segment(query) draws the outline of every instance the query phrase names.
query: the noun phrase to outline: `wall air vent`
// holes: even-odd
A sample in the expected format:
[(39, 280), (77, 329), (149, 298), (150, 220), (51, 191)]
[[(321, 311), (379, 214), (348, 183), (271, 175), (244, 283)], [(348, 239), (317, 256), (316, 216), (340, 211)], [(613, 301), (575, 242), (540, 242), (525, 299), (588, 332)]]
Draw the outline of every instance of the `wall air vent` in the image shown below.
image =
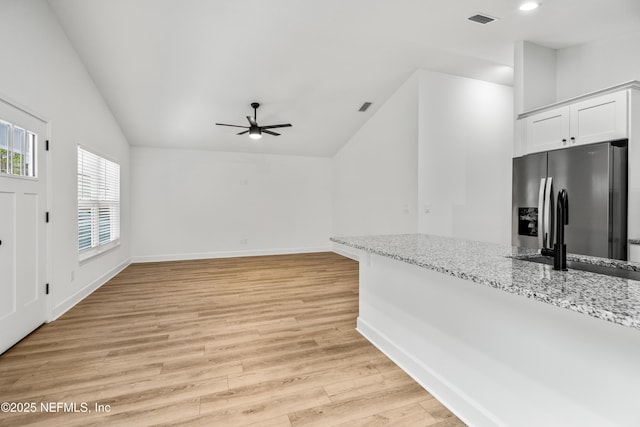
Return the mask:
[(492, 17), (485, 14), (481, 14), (479, 13), (468, 18), (469, 20), (482, 24), (486, 24), (495, 21), (497, 18)]
[(361, 112), (365, 112), (372, 104), (372, 102), (364, 102), (361, 107), (360, 107), (358, 111)]

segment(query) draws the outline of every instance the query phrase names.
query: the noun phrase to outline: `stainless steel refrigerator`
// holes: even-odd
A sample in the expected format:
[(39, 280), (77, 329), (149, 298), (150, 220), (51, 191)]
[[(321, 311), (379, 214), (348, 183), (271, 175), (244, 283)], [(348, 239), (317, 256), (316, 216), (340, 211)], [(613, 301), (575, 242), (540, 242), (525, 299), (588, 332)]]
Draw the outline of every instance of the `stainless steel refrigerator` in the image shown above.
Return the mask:
[(563, 189), (567, 189), (569, 205), (569, 223), (565, 227), (565, 240), (568, 253), (581, 254), (623, 260), (627, 260), (627, 140), (621, 140), (587, 145), (527, 155), (513, 159), (512, 214), (512, 245), (524, 247), (552, 249), (555, 241), (555, 230), (556, 200), (558, 192)]

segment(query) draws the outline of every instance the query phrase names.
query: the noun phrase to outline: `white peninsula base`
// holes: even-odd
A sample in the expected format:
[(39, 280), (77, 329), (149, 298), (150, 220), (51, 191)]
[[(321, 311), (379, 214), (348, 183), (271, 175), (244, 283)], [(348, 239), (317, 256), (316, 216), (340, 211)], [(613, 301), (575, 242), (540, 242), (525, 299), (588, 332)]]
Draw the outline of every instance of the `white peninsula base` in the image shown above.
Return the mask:
[(356, 329), (464, 421), (473, 426), (640, 426), (640, 331), (487, 286), (383, 256), (360, 250), (360, 304)]

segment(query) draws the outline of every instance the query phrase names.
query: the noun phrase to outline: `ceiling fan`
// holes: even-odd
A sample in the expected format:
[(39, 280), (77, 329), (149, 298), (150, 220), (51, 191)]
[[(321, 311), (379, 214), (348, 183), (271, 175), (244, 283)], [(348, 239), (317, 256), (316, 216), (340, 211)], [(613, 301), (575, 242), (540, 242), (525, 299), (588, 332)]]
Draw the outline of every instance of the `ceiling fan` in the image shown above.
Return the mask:
[(257, 109), (260, 105), (259, 103), (255, 102), (250, 104), (254, 111), (254, 117), (247, 116), (250, 126), (233, 125), (231, 124), (216, 123), (216, 125), (234, 127), (242, 128), (246, 128), (247, 130), (241, 132), (236, 135), (241, 135), (249, 133), (249, 137), (255, 139), (260, 139), (262, 136), (262, 132), (271, 135), (277, 136), (281, 135), (268, 129), (287, 127), (291, 127), (291, 124), (279, 124), (275, 125), (259, 126), (257, 122)]

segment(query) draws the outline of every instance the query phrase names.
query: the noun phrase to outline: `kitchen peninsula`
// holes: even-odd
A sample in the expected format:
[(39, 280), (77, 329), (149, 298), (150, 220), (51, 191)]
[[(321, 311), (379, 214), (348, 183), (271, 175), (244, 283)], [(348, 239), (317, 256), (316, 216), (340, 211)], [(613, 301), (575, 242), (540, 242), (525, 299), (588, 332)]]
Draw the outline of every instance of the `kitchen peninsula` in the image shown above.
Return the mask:
[[(334, 243), (359, 250), (360, 267), (360, 301), (357, 328), (361, 333), (466, 422), (475, 426), (514, 425), (640, 425), (637, 386), (640, 380), (640, 282), (576, 270), (554, 271), (552, 267), (519, 259), (534, 255), (535, 251), (494, 244), (418, 234), (331, 238)], [(634, 270), (640, 269), (639, 264), (579, 256), (590, 262)]]

